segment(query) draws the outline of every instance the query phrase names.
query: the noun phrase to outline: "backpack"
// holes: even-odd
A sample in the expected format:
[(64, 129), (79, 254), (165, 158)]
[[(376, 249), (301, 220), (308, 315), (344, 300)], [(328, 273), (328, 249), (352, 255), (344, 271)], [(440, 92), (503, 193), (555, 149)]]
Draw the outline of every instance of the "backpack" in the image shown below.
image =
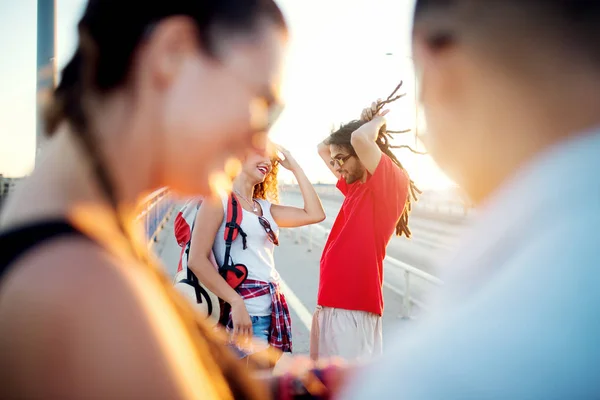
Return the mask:
[[(230, 305), (205, 288), (188, 266), (191, 238), (197, 213), (202, 203), (202, 199), (194, 199), (187, 202), (178, 213), (174, 222), (174, 231), (176, 240), (181, 249), (177, 273), (174, 280), (176, 288), (193, 303), (197, 311), (215, 324), (218, 320), (222, 325), (226, 325), (229, 315)], [(231, 244), (241, 235), (243, 242), (243, 248), (246, 249), (246, 235), (241, 227), (243, 213), (241, 206), (232, 193), (228, 200), (224, 238), (226, 245), (223, 265), (219, 267), (211, 250), (210, 260), (215, 268), (234, 290), (245, 281), (248, 275), (247, 267), (242, 264), (235, 264), (230, 256)]]

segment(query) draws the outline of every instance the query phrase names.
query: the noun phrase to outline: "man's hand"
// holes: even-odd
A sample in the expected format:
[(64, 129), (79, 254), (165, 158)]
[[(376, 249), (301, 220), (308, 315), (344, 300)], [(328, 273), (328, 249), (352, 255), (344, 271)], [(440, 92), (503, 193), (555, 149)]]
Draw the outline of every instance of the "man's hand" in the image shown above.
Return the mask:
[(363, 138), (367, 139), (369, 141), (374, 142), (377, 140), (381, 127), (386, 124), (385, 114), (386, 116), (390, 110), (384, 110), (384, 111), (374, 115), (372, 114), (373, 108), (369, 108), (364, 110), (363, 111), (363, 116), (369, 119), (361, 119), (364, 121), (369, 121), (364, 124), (352, 134), (352, 140)]
[(372, 103), (371, 106), (364, 109), (363, 110), (361, 114), (361, 120), (366, 122), (370, 121), (374, 118), (373, 117), (377, 115), (377, 109), (381, 101), (381, 99), (376, 100), (378, 101)]

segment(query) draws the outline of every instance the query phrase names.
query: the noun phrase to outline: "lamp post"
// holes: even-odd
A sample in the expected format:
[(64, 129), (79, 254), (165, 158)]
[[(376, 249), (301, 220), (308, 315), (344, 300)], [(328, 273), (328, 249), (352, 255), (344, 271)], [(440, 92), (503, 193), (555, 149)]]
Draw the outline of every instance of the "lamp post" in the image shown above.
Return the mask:
[(49, 99), (53, 89), (56, 85), (57, 80), (56, 53), (56, 0), (37, 0), (37, 72), (36, 99), (36, 141), (35, 160), (37, 164), (44, 138), (44, 127), (41, 115), (44, 107)]

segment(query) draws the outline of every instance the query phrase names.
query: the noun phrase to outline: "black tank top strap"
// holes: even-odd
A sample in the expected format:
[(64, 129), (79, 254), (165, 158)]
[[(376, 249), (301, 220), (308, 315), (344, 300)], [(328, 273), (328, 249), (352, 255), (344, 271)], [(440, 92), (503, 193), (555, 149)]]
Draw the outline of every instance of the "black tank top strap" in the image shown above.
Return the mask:
[(87, 238), (87, 236), (67, 222), (63, 220), (57, 220), (32, 224), (14, 228), (4, 231), (0, 233), (0, 282), (17, 259), (35, 247), (51, 239), (60, 237), (73, 235)]

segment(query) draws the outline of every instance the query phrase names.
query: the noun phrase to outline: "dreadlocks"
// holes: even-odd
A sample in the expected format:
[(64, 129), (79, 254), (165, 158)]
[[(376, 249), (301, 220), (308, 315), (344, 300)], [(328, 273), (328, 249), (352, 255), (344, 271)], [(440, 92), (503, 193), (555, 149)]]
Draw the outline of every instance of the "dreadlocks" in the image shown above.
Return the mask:
[[(382, 152), (388, 156), (398, 167), (408, 175), (408, 173), (392, 151), (392, 149), (396, 149), (405, 148), (416, 154), (426, 154), (417, 151), (406, 145), (392, 145), (390, 141), (392, 138), (392, 134), (409, 132), (411, 130), (395, 131), (388, 130), (384, 124), (379, 131), (376, 143)], [(341, 146), (349, 150), (351, 155), (356, 155), (351, 143), (352, 133), (369, 121), (363, 120), (354, 120), (343, 125), (338, 129), (332, 132), (325, 143)], [(412, 209), (412, 201), (417, 201), (417, 195), (422, 193), (416, 186), (413, 180), (409, 178), (409, 193), (404, 210), (396, 225), (396, 235), (400, 237), (403, 233), (407, 238), (411, 238), (411, 232), (408, 226), (408, 221), (409, 215)], [(396, 94), (403, 84), (400, 82), (391, 94), (383, 101), (377, 103), (376, 114), (382, 109), (384, 105), (389, 104), (403, 97), (405, 94)]]

